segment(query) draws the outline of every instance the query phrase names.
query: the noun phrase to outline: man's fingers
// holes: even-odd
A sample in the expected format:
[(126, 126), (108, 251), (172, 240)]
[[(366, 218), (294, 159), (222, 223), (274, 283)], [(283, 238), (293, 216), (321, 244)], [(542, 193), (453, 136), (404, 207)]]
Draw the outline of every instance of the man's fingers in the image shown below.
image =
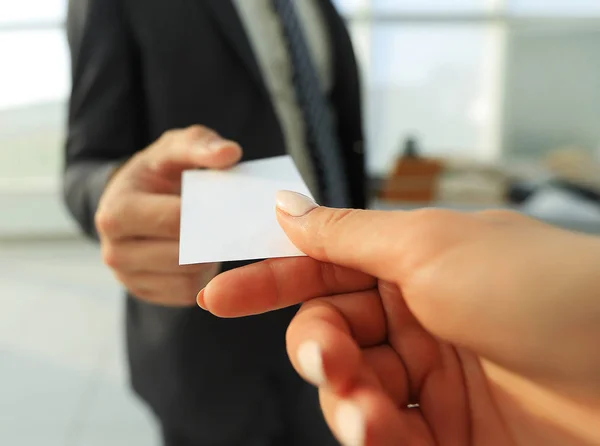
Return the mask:
[(179, 242), (175, 240), (136, 239), (132, 238), (102, 244), (102, 255), (104, 263), (113, 269), (131, 273), (173, 273), (182, 274), (201, 273), (213, 267), (213, 264), (179, 265)]
[(221, 138), (216, 132), (201, 126), (194, 126), (183, 130), (174, 130), (166, 133), (150, 147), (139, 153), (121, 168), (103, 196), (96, 217), (96, 226), (101, 238), (116, 239), (131, 237), (144, 237), (174, 239), (179, 238), (180, 202), (179, 194), (181, 174), (184, 169), (205, 168), (219, 169), (229, 167), (235, 164), (241, 159), (242, 151), (237, 143)]
[(206, 280), (202, 274), (167, 274), (145, 273), (136, 273), (132, 274), (126, 273), (116, 272), (115, 276), (133, 296), (150, 303), (166, 306), (179, 307), (187, 307), (195, 305), (195, 294), (197, 289), (202, 286), (202, 282)]
[(375, 287), (376, 281), (373, 277), (342, 267), (317, 261), (306, 257), (296, 257), (264, 261), (226, 272), (216, 277), (198, 296), (198, 304), (219, 317), (236, 317), (262, 313), (304, 302), (313, 298), (365, 290)]
[(462, 214), (439, 210), (422, 210), (410, 212), (389, 212), (346, 209), (335, 209), (319, 207), (308, 198), (293, 192), (282, 191), (277, 194), (278, 220), (292, 242), (302, 251), (311, 257), (326, 262), (334, 263), (365, 272), (388, 281), (395, 281), (411, 273), (440, 253), (454, 240), (468, 230), (464, 225), (465, 218)]
[(161, 238), (178, 241), (180, 228), (180, 216), (181, 200), (179, 196), (162, 194), (131, 193), (114, 200), (101, 203), (96, 216), (96, 226), (101, 237), (114, 240), (132, 237), (142, 237)]
[(202, 126), (193, 126), (183, 130), (174, 130), (166, 133), (154, 144), (147, 149), (142, 155), (144, 160), (152, 171), (160, 175), (168, 176), (179, 175), (184, 169), (203, 168), (221, 169), (229, 167), (237, 163), (242, 158), (242, 150), (236, 142), (223, 138), (214, 131)]

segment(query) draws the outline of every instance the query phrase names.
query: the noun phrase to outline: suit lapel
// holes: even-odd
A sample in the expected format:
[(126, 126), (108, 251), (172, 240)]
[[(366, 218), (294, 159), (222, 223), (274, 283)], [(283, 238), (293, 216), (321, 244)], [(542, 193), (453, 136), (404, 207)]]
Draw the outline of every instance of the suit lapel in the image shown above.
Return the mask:
[[(243, 24), (236, 9), (231, 0), (203, 0), (207, 7), (211, 11), (220, 31), (240, 58), (253, 77), (260, 85), (264, 87), (264, 83), (260, 69), (254, 55), (254, 53), (244, 29)], [(200, 0), (192, 0), (197, 3)]]

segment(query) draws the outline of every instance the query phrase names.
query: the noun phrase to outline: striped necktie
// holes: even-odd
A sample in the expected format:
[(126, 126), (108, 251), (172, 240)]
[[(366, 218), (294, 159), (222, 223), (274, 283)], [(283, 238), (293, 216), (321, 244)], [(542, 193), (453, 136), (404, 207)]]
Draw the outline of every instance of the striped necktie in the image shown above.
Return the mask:
[(350, 207), (349, 186), (343, 162), (342, 154), (333, 117), (326, 101), (316, 69), (294, 4), (295, 0), (272, 0), (273, 6), (279, 17), (287, 45), (293, 70), (293, 81), (297, 99), (301, 108), (306, 128), (307, 143), (316, 172), (322, 200), (324, 205), (335, 207)]

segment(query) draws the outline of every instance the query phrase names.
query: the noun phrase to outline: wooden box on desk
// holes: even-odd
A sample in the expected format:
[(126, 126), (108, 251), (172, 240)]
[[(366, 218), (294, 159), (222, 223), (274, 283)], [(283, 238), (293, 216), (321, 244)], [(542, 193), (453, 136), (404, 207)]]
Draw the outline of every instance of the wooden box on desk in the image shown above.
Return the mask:
[(436, 200), (440, 176), (443, 172), (444, 168), (443, 163), (437, 160), (417, 157), (402, 157), (397, 161), (393, 170), (388, 179), (384, 180), (383, 186), (379, 192), (379, 199), (385, 201), (396, 201), (409, 202), (428, 203)]

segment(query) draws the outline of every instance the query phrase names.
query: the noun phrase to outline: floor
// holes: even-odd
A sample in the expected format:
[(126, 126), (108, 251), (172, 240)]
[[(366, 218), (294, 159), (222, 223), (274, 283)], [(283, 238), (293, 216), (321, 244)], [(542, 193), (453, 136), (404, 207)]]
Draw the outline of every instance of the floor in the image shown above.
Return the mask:
[(92, 244), (79, 240), (37, 242), (0, 242), (0, 446), (157, 446), (157, 435), (151, 416), (128, 390), (122, 336), (122, 301), (119, 288), (107, 270), (101, 265), (97, 248)]

